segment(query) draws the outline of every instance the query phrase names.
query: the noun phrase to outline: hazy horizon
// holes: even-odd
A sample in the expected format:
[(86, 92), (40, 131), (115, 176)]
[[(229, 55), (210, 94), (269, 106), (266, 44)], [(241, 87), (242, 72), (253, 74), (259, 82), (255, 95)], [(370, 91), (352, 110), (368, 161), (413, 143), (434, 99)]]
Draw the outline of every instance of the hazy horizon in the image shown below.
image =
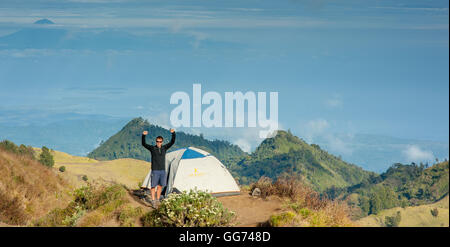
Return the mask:
[[(175, 106), (169, 104), (171, 94), (177, 91), (192, 93), (192, 84), (201, 83), (203, 92), (216, 91), (222, 95), (226, 92), (279, 92), (279, 126), (312, 143), (321, 142), (328, 146), (331, 152), (353, 154), (358, 151), (350, 137), (360, 134), (366, 134), (416, 140), (426, 140), (448, 143), (449, 137), (449, 5), (448, 1), (397, 1), (385, 0), (373, 2), (350, 0), (337, 2), (305, 0), (267, 1), (167, 1), (101, 0), (88, 1), (80, 0), (27, 0), (19, 2), (7, 0), (0, 2), (0, 103), (0, 124), (33, 123), (46, 122), (46, 116), (57, 114), (88, 114), (130, 118), (142, 116), (163, 127), (170, 127), (169, 114)], [(258, 129), (246, 128), (190, 128), (191, 133), (204, 133), (206, 137), (226, 139), (246, 150), (250, 150), (263, 140), (258, 135)], [(406, 146), (398, 150), (399, 155), (415, 157), (431, 157), (432, 150)], [(55, 24), (33, 24), (42, 19), (48, 19)]]

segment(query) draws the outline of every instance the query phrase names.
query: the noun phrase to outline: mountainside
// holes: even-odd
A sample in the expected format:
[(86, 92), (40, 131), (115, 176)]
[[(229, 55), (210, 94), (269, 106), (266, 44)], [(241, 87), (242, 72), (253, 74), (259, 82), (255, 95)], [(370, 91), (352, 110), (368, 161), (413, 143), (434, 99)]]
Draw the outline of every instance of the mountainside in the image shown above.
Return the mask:
[(354, 213), (356, 217), (363, 217), (367, 215), (379, 213), (382, 210), (397, 207), (415, 206), (433, 203), (448, 195), (449, 191), (449, 162), (445, 161), (426, 168), (423, 164), (419, 165), (413, 163), (410, 165), (406, 165), (398, 163), (389, 168), (387, 171), (378, 176), (372, 176), (366, 180), (359, 184), (342, 189), (332, 188), (326, 192), (333, 198), (346, 199), (350, 205), (360, 209), (362, 211)]
[[(163, 128), (155, 125), (151, 125), (148, 121), (140, 117), (132, 120), (122, 128), (119, 132), (112, 136), (89, 154), (88, 157), (100, 160), (111, 160), (121, 158), (131, 158), (150, 161), (150, 152), (141, 145), (141, 136), (143, 131), (146, 130), (150, 133), (146, 136), (147, 143), (154, 145), (156, 136), (164, 136), (164, 143), (169, 142), (171, 135), (169, 130)], [(176, 132), (176, 141), (169, 151), (172, 151), (182, 147), (194, 146), (209, 152), (226, 164), (231, 159), (245, 155), (245, 154), (237, 145), (233, 145), (226, 141), (215, 140), (211, 141), (206, 139), (201, 136), (193, 135), (182, 132)]]
[(373, 172), (368, 172), (355, 165), (347, 163), (323, 150), (317, 144), (309, 145), (304, 141), (288, 132), (284, 131), (279, 131), (275, 137), (264, 140), (256, 150), (250, 155), (230, 167), (233, 174), (238, 177), (241, 183), (245, 183), (254, 182), (262, 176), (266, 176), (275, 179), (284, 173), (295, 175), (302, 179), (316, 190), (321, 191), (332, 186), (343, 187), (359, 183), (370, 176)]
[(70, 198), (68, 192), (70, 189), (70, 185), (52, 169), (43, 165), (34, 158), (31, 147), (26, 148), (23, 144), (19, 147), (10, 142), (2, 142), (0, 146), (0, 221), (9, 225), (27, 225), (32, 220), (44, 215), (57, 206), (65, 206)]
[[(449, 227), (449, 196), (447, 196), (435, 203), (417, 206), (411, 206), (403, 208), (402, 207), (398, 207), (384, 210), (375, 215), (371, 215), (363, 218), (357, 221), (356, 225), (364, 227), (382, 227), (386, 226), (386, 217), (390, 217), (394, 216), (400, 211), (400, 220), (398, 226), (401, 227)], [(434, 214), (432, 213), (434, 210)]]

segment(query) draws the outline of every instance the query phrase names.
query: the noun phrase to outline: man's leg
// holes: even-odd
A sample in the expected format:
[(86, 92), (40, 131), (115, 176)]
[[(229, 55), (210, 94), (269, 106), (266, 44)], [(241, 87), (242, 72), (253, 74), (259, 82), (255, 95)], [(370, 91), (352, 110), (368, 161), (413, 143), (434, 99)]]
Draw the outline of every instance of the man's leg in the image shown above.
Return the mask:
[(164, 187), (167, 186), (166, 181), (167, 183), (167, 178), (166, 171), (164, 170), (162, 171), (161, 172), (158, 186), (158, 190), (157, 199), (159, 202), (161, 194)]
[(160, 198), (162, 190), (162, 186), (160, 185), (158, 185), (157, 188), (157, 200), (160, 200)]
[(151, 191), (152, 201), (155, 201), (156, 197), (155, 196), (155, 191), (157, 188), (158, 183), (159, 185), (159, 175), (158, 171), (152, 171), (151, 176)]
[(151, 190), (151, 194), (152, 200), (155, 200), (155, 187), (152, 187)]

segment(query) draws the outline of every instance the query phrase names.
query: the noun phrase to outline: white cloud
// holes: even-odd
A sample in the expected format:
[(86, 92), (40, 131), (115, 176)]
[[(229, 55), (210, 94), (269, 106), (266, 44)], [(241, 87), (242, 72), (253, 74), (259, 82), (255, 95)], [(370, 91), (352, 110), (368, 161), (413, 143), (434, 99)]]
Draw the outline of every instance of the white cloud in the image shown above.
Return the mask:
[(252, 145), (247, 139), (241, 138), (239, 139), (237, 139), (233, 144), (237, 145), (244, 151), (250, 153), (252, 149)]
[(330, 122), (324, 119), (317, 119), (306, 122), (308, 123), (301, 125), (300, 136), (304, 138), (308, 143), (323, 142), (327, 148), (331, 151), (335, 153), (346, 155), (352, 155), (353, 151), (354, 151), (350, 144), (347, 140), (349, 138), (353, 138), (353, 135), (347, 134), (342, 138), (336, 134), (330, 133), (331, 126)]
[(413, 162), (422, 161), (432, 160), (434, 157), (433, 153), (430, 151), (422, 150), (419, 146), (415, 145), (409, 145), (403, 152), (404, 156), (405, 155), (409, 162)]
[(169, 114), (164, 112), (163, 112), (156, 115), (152, 115), (147, 117), (146, 118), (150, 124), (157, 125), (166, 129), (168, 129), (172, 128), (170, 123)]
[(327, 140), (330, 150), (330, 151), (346, 155), (352, 155), (353, 151), (353, 149), (346, 143), (341, 139), (335, 135), (329, 134), (330, 135), (326, 135), (325, 138)]
[(302, 133), (304, 137), (308, 142), (312, 142), (315, 136), (321, 136), (329, 127), (329, 123), (327, 120), (323, 119), (315, 119), (317, 120), (312, 120), (306, 123), (306, 125), (302, 128), (301, 129), (303, 130)]
[(411, 11), (409, 10), (416, 11), (439, 11), (448, 12), (449, 10), (449, 8), (423, 8), (417, 7), (419, 8), (411, 7), (375, 7), (373, 8), (380, 9), (387, 9), (398, 10)]
[(341, 95), (336, 94), (331, 97), (325, 100), (325, 105), (331, 108), (341, 108), (343, 105), (343, 100)]

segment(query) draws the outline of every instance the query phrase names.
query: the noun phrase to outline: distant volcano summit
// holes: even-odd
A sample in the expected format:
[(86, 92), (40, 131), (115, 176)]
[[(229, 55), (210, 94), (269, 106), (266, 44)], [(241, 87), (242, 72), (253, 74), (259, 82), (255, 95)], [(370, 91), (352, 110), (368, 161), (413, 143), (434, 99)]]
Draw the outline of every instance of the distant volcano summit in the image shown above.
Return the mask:
[(41, 19), (33, 23), (36, 24), (53, 24), (55, 23), (48, 19)]

